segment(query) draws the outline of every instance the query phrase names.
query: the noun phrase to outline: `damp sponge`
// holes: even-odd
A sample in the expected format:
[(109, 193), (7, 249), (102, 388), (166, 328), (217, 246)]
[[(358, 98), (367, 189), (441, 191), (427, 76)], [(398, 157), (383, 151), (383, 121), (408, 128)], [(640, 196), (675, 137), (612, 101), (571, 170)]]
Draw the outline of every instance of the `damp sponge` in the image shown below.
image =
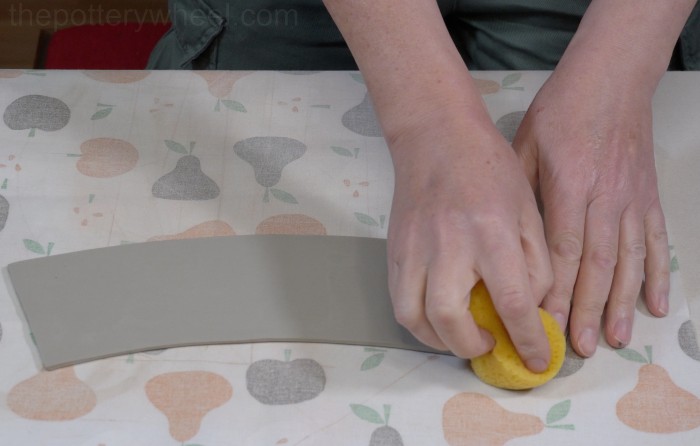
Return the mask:
[(539, 373), (531, 372), (524, 364), (517, 352), (496, 310), (484, 283), (480, 280), (471, 291), (470, 310), (477, 325), (491, 333), (496, 342), (495, 346), (492, 351), (471, 360), (471, 366), (476, 375), (484, 382), (499, 388), (517, 390), (533, 388), (544, 384), (556, 376), (563, 364), (565, 358), (566, 342), (565, 337), (554, 317), (543, 309), (539, 309), (541, 319), (550, 344), (551, 354), (550, 362), (546, 371)]

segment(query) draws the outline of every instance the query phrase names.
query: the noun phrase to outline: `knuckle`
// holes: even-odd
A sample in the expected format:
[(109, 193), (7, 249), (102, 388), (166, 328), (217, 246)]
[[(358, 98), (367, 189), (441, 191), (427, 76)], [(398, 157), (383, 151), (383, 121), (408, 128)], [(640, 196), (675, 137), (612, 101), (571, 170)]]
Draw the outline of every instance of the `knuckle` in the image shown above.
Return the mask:
[(602, 315), (604, 311), (605, 307), (605, 302), (601, 301), (597, 299), (585, 299), (574, 304), (576, 312), (590, 318), (595, 319), (599, 319)]
[(418, 312), (413, 310), (408, 309), (404, 307), (399, 306), (395, 306), (394, 311), (394, 315), (396, 322), (410, 331), (416, 330), (420, 326), (421, 318)]
[(522, 289), (517, 288), (505, 289), (499, 293), (494, 294), (494, 303), (499, 313), (504, 319), (515, 320), (522, 319), (530, 312), (533, 302)]
[(636, 240), (626, 243), (622, 251), (622, 255), (627, 258), (633, 260), (644, 260), (647, 254), (646, 245), (643, 240)]
[(578, 236), (572, 232), (567, 232), (561, 234), (555, 238), (552, 245), (553, 251), (556, 255), (569, 263), (577, 263), (580, 261), (583, 251), (583, 244)]
[(649, 235), (648, 235), (650, 242), (657, 244), (667, 244), (668, 238), (668, 234), (665, 228), (660, 228), (650, 231)]
[(607, 270), (613, 270), (617, 263), (617, 251), (609, 244), (600, 244), (591, 248), (590, 258), (591, 262), (600, 269)]
[(432, 302), (426, 308), (426, 315), (429, 321), (435, 326), (450, 327), (455, 322), (457, 313), (453, 305), (448, 304), (444, 302)]

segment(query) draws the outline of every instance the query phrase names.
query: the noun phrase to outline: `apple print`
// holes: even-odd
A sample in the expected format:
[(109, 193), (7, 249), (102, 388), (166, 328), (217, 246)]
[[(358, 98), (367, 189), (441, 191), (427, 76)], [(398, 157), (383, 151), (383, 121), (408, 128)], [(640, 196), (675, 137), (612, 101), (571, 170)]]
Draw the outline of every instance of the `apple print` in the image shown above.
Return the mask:
[(342, 123), (345, 127), (353, 132), (363, 136), (374, 137), (382, 137), (383, 134), (375, 113), (368, 93), (366, 92), (362, 102), (345, 113), (342, 117)]
[(133, 169), (136, 165), (139, 158), (139, 153), (133, 145), (123, 140), (110, 138), (97, 138), (86, 141), (81, 145), (80, 150), (82, 154), (76, 166), (78, 171), (87, 176), (98, 178), (109, 178), (123, 174)]
[(20, 76), (25, 73), (21, 70), (9, 69), (0, 69), (0, 79), (2, 78), (6, 79), (15, 78)]
[(570, 376), (579, 371), (583, 366), (585, 362), (585, 359), (577, 354), (571, 345), (571, 342), (567, 339), (566, 349), (564, 362), (560, 370), (554, 378), (562, 378)]
[(165, 141), (170, 150), (180, 153), (189, 153), (178, 160), (174, 170), (161, 177), (153, 186), (152, 193), (156, 198), (175, 200), (207, 200), (216, 198), (220, 192), (218, 185), (202, 171), (199, 158), (191, 154), (194, 149), (194, 143), (190, 144), (189, 152), (179, 143), (172, 141)]
[(361, 419), (370, 423), (383, 425), (374, 430), (370, 438), (369, 446), (403, 446), (404, 443), (400, 434), (397, 430), (389, 426), (389, 421), (391, 409), (391, 405), (384, 405), (384, 418), (375, 410), (367, 406), (359, 404), (351, 404), (350, 406), (355, 415)]
[(0, 197), (0, 230), (1, 232), (4, 228), (8, 217), (9, 211), (9, 203), (1, 194)]
[(67, 105), (62, 101), (58, 99), (46, 96), (38, 95), (27, 95), (19, 98), (9, 105), (5, 111), (4, 116), (4, 121), (9, 128), (13, 130), (23, 130), (30, 129), (30, 137), (34, 136), (37, 128), (44, 131), (56, 131), (61, 129), (67, 125), (70, 119), (71, 113)]
[(276, 198), (289, 203), (296, 203), (296, 199), (289, 194), (278, 189), (269, 190), (280, 181), (282, 171), (285, 166), (304, 155), (307, 149), (306, 145), (299, 141), (288, 137), (251, 137), (236, 143), (233, 147), (235, 153), (242, 159), (247, 162), (254, 168), (256, 182), (267, 189), (263, 201), (268, 202), (270, 190)]
[(295, 404), (315, 398), (324, 390), (326, 381), (325, 373), (321, 365), (314, 360), (306, 358), (290, 361), (291, 350), (285, 350), (285, 361), (267, 359), (254, 362), (248, 369), (246, 375), (247, 388), (252, 397), (261, 403), (268, 405), (278, 405)]

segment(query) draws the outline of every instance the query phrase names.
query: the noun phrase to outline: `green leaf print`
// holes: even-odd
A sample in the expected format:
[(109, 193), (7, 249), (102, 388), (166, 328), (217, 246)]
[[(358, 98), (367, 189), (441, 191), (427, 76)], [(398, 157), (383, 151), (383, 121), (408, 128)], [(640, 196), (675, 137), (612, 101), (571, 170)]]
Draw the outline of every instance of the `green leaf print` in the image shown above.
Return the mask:
[(165, 144), (170, 150), (181, 154), (188, 155), (189, 153), (188, 149), (183, 145), (175, 141), (169, 140), (165, 140)]
[(41, 244), (33, 240), (28, 239), (24, 239), (23, 242), (25, 247), (30, 251), (36, 254), (44, 255), (46, 252)]
[(555, 423), (561, 420), (567, 416), (570, 410), (571, 406), (571, 400), (566, 400), (552, 406), (548, 412), (546, 418), (546, 424), (550, 424)]
[(228, 109), (239, 112), (246, 113), (247, 111), (244, 105), (241, 103), (237, 101), (224, 99), (225, 100), (221, 100), (221, 101)]
[(354, 214), (357, 220), (362, 223), (366, 225), (373, 226), (379, 226), (379, 224), (375, 219), (368, 215), (363, 213), (355, 212)]
[(351, 404), (350, 406), (352, 410), (360, 419), (376, 424), (384, 424), (384, 421), (379, 413), (373, 409), (369, 407), (363, 405), (355, 404)]
[(269, 190), (273, 197), (280, 201), (291, 204), (298, 204), (298, 202), (294, 196), (289, 193), (279, 189), (274, 188), (270, 188)]

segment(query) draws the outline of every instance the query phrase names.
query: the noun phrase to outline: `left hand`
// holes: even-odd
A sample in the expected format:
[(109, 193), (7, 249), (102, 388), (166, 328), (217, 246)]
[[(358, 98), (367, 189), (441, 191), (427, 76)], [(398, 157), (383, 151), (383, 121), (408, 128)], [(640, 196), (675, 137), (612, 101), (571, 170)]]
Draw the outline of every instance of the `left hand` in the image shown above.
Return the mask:
[(651, 99), (653, 90), (643, 88), (633, 80), (581, 64), (574, 66), (561, 64), (541, 89), (531, 105), (516, 135), (513, 145), (520, 157), (533, 190), (539, 187), (544, 213), (544, 226), (554, 277), (553, 285), (543, 302), (543, 307), (555, 315), (564, 330), (570, 317), (570, 332), (573, 346), (578, 353), (587, 357), (595, 353), (603, 315), (605, 336), (611, 347), (620, 348), (630, 343), (635, 307), (643, 280), (645, 285), (646, 305), (651, 313), (660, 317), (668, 313), (669, 273), (669, 253), (665, 222), (659, 199), (653, 149)]

